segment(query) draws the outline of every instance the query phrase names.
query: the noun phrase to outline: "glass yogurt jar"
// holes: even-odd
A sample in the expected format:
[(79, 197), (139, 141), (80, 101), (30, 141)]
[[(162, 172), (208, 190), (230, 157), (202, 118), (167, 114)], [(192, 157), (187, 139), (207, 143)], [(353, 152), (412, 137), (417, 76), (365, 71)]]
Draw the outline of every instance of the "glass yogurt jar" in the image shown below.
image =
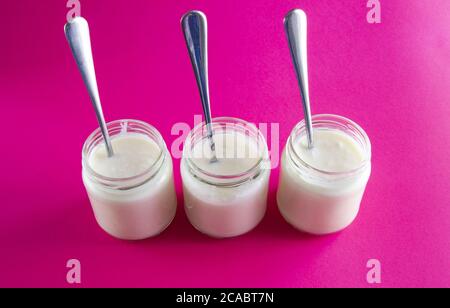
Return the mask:
[(320, 235), (337, 232), (349, 226), (355, 219), (359, 211), (360, 205), (371, 171), (371, 144), (369, 138), (362, 128), (352, 121), (336, 115), (317, 115), (312, 117), (314, 137), (314, 147), (308, 150), (305, 121), (300, 122), (294, 129), (287, 142), (282, 158), (280, 181), (277, 197), (279, 210), (286, 221), (298, 229), (305, 232)]
[(120, 120), (106, 124), (107, 125), (115, 155), (109, 159), (100, 129), (93, 132), (85, 142), (82, 154), (82, 176), (96, 219), (101, 228), (109, 234), (117, 238), (127, 240), (140, 240), (157, 235), (166, 229), (172, 221), (176, 213), (177, 203), (174, 185), (172, 160), (162, 136), (155, 128), (143, 122), (135, 120)]
[(247, 233), (257, 226), (264, 216), (266, 211), (270, 166), (267, 144), (262, 134), (254, 125), (239, 119), (231, 118), (215, 118), (212, 125), (217, 161), (212, 163), (211, 159), (213, 155), (206, 125), (203, 123), (192, 129), (185, 142), (181, 166), (186, 214), (192, 225), (201, 232), (212, 237), (219, 238), (235, 237)]

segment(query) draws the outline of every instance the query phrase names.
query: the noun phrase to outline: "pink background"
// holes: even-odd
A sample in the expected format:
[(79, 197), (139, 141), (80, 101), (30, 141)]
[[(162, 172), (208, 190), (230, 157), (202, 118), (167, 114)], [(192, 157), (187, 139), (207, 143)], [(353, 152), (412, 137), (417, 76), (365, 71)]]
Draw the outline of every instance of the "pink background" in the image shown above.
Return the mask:
[[(256, 230), (239, 238), (221, 241), (210, 239), (198, 233), (189, 225), (182, 208), (182, 198), (176, 219), (167, 231), (159, 237), (136, 243), (119, 241), (108, 236), (96, 225), (81, 179), (80, 153), (84, 140), (97, 126), (91, 105), (63, 34), (66, 11), (64, 0), (3, 1), (0, 10), (0, 100), (2, 108), (2, 159), (0, 234), (0, 287), (66, 287), (66, 260), (76, 258), (82, 263), (82, 287), (371, 287), (366, 281), (366, 262), (374, 257), (382, 262), (382, 287), (450, 287), (450, 165), (449, 161), (450, 145), (450, 0), (382, 0), (382, 24), (373, 26), (366, 22), (366, 0), (208, 0), (200, 1), (186, 0), (82, 1), (82, 14), (90, 23), (98, 79), (107, 120), (136, 118), (156, 125), (169, 145), (178, 136), (171, 136), (172, 125), (177, 122), (193, 123), (193, 115), (201, 113), (200, 101), (179, 23), (180, 17), (189, 9), (201, 9), (209, 16), (210, 36), (210, 75), (213, 114), (239, 117), (254, 122), (280, 122), (282, 146), (293, 127), (302, 117), (299, 94), (282, 26), (282, 17), (293, 7), (303, 8), (309, 15), (309, 47), (311, 94), (314, 113), (335, 113), (351, 118), (364, 127), (373, 142), (373, 173), (357, 221), (343, 233), (324, 237), (314, 237), (299, 233), (284, 222), (276, 208), (275, 195), (279, 169), (273, 171), (268, 214)], [(177, 189), (180, 195), (179, 161), (175, 160)]]

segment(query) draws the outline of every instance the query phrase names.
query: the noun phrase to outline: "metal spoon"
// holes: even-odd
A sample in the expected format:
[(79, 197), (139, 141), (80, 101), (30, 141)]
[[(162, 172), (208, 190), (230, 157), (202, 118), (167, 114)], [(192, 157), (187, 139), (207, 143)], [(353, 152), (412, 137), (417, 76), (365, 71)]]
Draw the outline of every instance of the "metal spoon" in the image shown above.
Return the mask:
[(210, 102), (208, 78), (208, 71), (207, 32), (207, 19), (204, 13), (197, 11), (191, 11), (183, 16), (181, 22), (182, 28), (186, 41), (197, 82), (200, 93), (207, 130), (208, 138), (210, 140), (210, 144), (212, 156), (210, 162), (213, 163), (218, 161), (216, 153), (215, 144), (213, 137), (213, 133), (211, 113)]
[(87, 21), (81, 17), (77, 17), (66, 24), (64, 29), (66, 37), (78, 66), (94, 107), (96, 115), (105, 143), (108, 155), (108, 157), (112, 157), (114, 154), (110, 139), (109, 133), (104, 118), (100, 100), (95, 71), (91, 47), (89, 27)]
[(307, 49), (307, 17), (304, 11), (296, 9), (289, 12), (284, 19), (284, 24), (295, 69), (301, 93), (308, 140), (308, 147), (313, 149), (313, 133), (310, 103), (309, 89), (308, 72)]

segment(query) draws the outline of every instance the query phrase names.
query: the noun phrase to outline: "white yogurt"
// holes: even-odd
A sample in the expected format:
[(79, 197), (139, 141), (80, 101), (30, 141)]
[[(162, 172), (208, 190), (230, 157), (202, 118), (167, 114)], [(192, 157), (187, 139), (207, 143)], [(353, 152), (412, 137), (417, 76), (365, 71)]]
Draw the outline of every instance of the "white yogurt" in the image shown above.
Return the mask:
[(316, 130), (314, 133), (314, 147), (311, 149), (308, 148), (308, 142), (305, 134), (294, 146), (296, 151), (302, 160), (307, 164), (317, 169), (328, 172), (344, 172), (358, 168), (363, 163), (365, 156), (362, 148), (349, 136), (344, 133), (337, 130)]
[(94, 144), (99, 134), (98, 130), (87, 142), (84, 149), (83, 180), (91, 202), (97, 222), (106, 232), (115, 237), (127, 240), (139, 240), (154, 236), (162, 232), (172, 221), (176, 212), (176, 196), (174, 186), (172, 161), (162, 138), (156, 130), (147, 124), (136, 121), (119, 121), (108, 124), (108, 128), (111, 132), (114, 157), (108, 158), (104, 143)]
[(89, 164), (94, 171), (99, 174), (106, 177), (118, 179), (128, 178), (136, 176), (144, 172), (152, 166), (156, 162), (162, 151), (152, 139), (135, 133), (126, 133), (115, 137), (112, 141), (112, 145), (114, 150), (114, 156), (109, 159), (104, 143), (95, 147), (89, 158)]
[[(244, 121), (233, 119), (215, 119), (215, 133), (214, 138), (218, 162), (211, 163), (212, 156), (209, 139), (201, 137), (195, 142), (190, 141), (196, 133), (195, 128), (189, 137), (185, 145), (181, 167), (181, 173), (183, 181), (185, 208), (188, 218), (193, 226), (201, 232), (210, 236), (218, 238), (233, 237), (247, 233), (257, 226), (264, 216), (266, 209), (268, 186), (268, 182), (270, 171), (267, 167), (268, 157), (267, 145), (257, 129)], [(236, 123), (237, 127), (229, 127), (223, 131), (219, 126), (229, 122)], [(241, 130), (251, 131), (251, 136)]]
[(351, 121), (337, 116), (320, 115), (313, 118), (314, 133), (314, 146), (312, 150), (307, 147), (307, 138), (302, 124), (294, 130), (283, 153), (280, 181), (277, 198), (280, 211), (284, 218), (295, 227), (303, 231), (314, 234), (327, 234), (339, 231), (350, 225), (357, 216), (362, 198), (371, 172), (370, 159), (370, 142), (362, 129)]

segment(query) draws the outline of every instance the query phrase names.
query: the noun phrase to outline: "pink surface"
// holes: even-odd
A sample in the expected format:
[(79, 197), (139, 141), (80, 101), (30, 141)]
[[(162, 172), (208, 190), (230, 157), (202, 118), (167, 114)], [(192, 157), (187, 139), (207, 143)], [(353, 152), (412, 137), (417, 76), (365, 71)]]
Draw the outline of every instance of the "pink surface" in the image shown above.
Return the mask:
[[(174, 122), (193, 123), (193, 113), (201, 114), (201, 106), (179, 23), (180, 17), (189, 9), (201, 9), (209, 16), (210, 36), (210, 77), (214, 116), (230, 115), (256, 122), (280, 122), (282, 145), (294, 126), (302, 117), (299, 95), (282, 25), (283, 14), (295, 7), (303, 8), (309, 15), (309, 55), (313, 113), (335, 113), (351, 118), (364, 127), (373, 142), (373, 172), (357, 221), (343, 233), (324, 237), (313, 237), (297, 232), (282, 220), (274, 202), (279, 169), (273, 171), (268, 213), (259, 227), (248, 235), (229, 240), (214, 240), (201, 235), (190, 226), (182, 209), (182, 199), (175, 222), (162, 236), (135, 244), (116, 240), (103, 233), (96, 224), (81, 179), (81, 147), (88, 134), (96, 128), (96, 121), (86, 92), (63, 34), (66, 12), (65, 1), (50, 0), (44, 1), (4, 1), (0, 11), (1, 47), (0, 52), (0, 98), (3, 124), (0, 233), (0, 286), (67, 287), (65, 266), (68, 259), (80, 259), (82, 267), (82, 287), (132, 286), (152, 287), (366, 287), (367, 260), (377, 258), (382, 264), (382, 287), (450, 286), (450, 197), (449, 193), (450, 113), (450, 0), (382, 0), (382, 24), (372, 26), (366, 22), (366, 0), (245, 0), (188, 0), (82, 1), (82, 14), (90, 23), (99, 85), (107, 119), (136, 118), (156, 125), (169, 145), (177, 136), (170, 135)], [(174, 160), (177, 190), (180, 195), (179, 160)]]

